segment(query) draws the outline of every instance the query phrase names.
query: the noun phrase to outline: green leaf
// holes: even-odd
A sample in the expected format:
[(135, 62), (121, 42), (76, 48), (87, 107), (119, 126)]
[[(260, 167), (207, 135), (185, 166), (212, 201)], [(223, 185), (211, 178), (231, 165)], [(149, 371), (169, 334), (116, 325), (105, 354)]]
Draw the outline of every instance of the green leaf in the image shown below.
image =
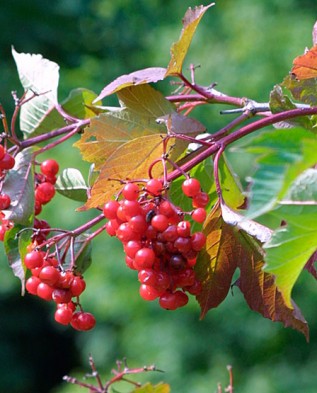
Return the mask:
[(288, 89), (292, 94), (295, 100), (313, 106), (317, 105), (317, 78), (314, 78), (302, 80), (297, 80), (294, 76), (290, 75), (283, 80), (282, 86)]
[(33, 222), (34, 210), (34, 178), (32, 164), (32, 156), (34, 152), (34, 148), (28, 148), (17, 154), (14, 168), (7, 173), (3, 186), (3, 191), (10, 196), (11, 200), (10, 208), (7, 210), (6, 217), (16, 224), (29, 225)]
[[(61, 107), (68, 115), (81, 119), (92, 118), (96, 116), (95, 107), (91, 105), (92, 101), (96, 98), (96, 94), (88, 89), (79, 88), (71, 91), (68, 97), (62, 102)], [(25, 132), (25, 137), (32, 137), (46, 133), (59, 128), (63, 127), (67, 125), (63, 116), (56, 110), (54, 106), (49, 112), (45, 113), (41, 119), (38, 124), (34, 125), (34, 128), (30, 129), (26, 134)], [(34, 108), (35, 112), (38, 109)]]
[(169, 385), (164, 383), (160, 383), (155, 385), (152, 385), (151, 383), (147, 383), (139, 387), (137, 387), (130, 392), (131, 393), (170, 393), (170, 387)]
[(316, 163), (317, 140), (316, 136), (307, 130), (296, 128), (285, 130), (277, 130), (265, 133), (259, 137), (252, 140), (250, 147), (245, 148), (247, 152), (255, 153), (259, 155), (257, 168), (251, 179), (251, 187), (249, 197), (248, 218), (253, 218), (264, 214), (275, 208), (278, 201), (282, 200), (291, 184), (299, 174)]
[[(282, 89), (280, 85), (276, 85), (270, 94), (270, 108), (273, 114), (283, 112), (287, 110), (295, 109), (296, 105), (290, 100), (288, 96), (284, 94)], [(300, 117), (296, 118), (280, 123), (275, 124), (275, 128), (285, 128), (297, 126), (300, 126), (306, 129), (313, 130), (313, 125), (309, 117), (305, 116), (306, 117)]]
[(266, 252), (266, 266), (265, 270), (276, 275), (276, 282), (288, 305), (291, 305), (291, 292), (300, 274), (310, 257), (317, 249), (317, 193), (316, 186), (317, 170), (313, 169), (309, 169), (296, 179), (282, 203), (282, 205), (272, 213), (281, 220), (285, 221), (288, 224), (279, 228), (274, 232), (270, 241), (266, 243), (264, 247)]
[(130, 86), (135, 86), (143, 84), (151, 83), (152, 82), (156, 82), (163, 79), (166, 72), (166, 68), (155, 67), (151, 67), (153, 68), (148, 68), (141, 70), (136, 71), (126, 75), (123, 75), (119, 77), (105, 87), (100, 94), (95, 100), (94, 103), (99, 100), (101, 100), (107, 96), (126, 88)]
[(26, 269), (22, 261), (26, 253), (26, 248), (30, 241), (30, 236), (28, 231), (22, 231), (19, 237), (17, 234), (26, 227), (16, 224), (13, 228), (6, 232), (4, 240), (4, 246), (6, 255), (10, 266), (15, 276), (20, 279), (22, 285), (22, 289), (21, 291), (23, 296), (25, 289), (25, 277)]
[(188, 9), (183, 19), (183, 27), (180, 38), (177, 42), (172, 45), (171, 50), (171, 59), (167, 68), (165, 76), (176, 76), (182, 73), (182, 66), (194, 34), (197, 27), (202, 17), (208, 8), (209, 8), (215, 4), (213, 3), (206, 6), (198, 6), (193, 9), (191, 8)]
[(37, 54), (32, 54), (18, 53), (12, 47), (12, 54), (16, 63), (20, 80), (24, 89), (27, 91), (26, 98), (30, 98), (35, 92), (36, 96), (24, 104), (22, 105), (20, 113), (20, 127), (23, 132), (30, 133), (39, 125), (48, 112), (52, 110), (57, 103), (57, 91), (59, 79), (59, 66), (54, 62), (48, 60)]
[(73, 200), (82, 202), (86, 202), (87, 198), (87, 192), (88, 188), (83, 177), (81, 173), (78, 169), (72, 168), (68, 168), (63, 170), (63, 171), (58, 177), (55, 185), (55, 189), (62, 195)]

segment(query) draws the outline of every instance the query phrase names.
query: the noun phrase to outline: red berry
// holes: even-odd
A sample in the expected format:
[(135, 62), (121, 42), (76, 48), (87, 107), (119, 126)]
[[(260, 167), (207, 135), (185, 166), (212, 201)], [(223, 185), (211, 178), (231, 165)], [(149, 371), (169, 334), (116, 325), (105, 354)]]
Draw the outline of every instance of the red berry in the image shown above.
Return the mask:
[(37, 295), (37, 290), (38, 286), (41, 282), (41, 281), (38, 277), (32, 276), (28, 278), (25, 285), (26, 289), (29, 293), (33, 295)]
[(190, 236), (191, 226), (190, 222), (188, 221), (180, 221), (177, 226), (177, 232), (180, 237), (186, 237)]
[(143, 284), (149, 285), (159, 290), (165, 290), (169, 287), (170, 283), (170, 279), (168, 274), (164, 272), (157, 272), (152, 269), (144, 269), (139, 271), (138, 275), (138, 279), (142, 285)]
[(160, 306), (165, 309), (172, 310), (185, 306), (188, 302), (188, 297), (184, 292), (180, 291), (177, 291), (172, 293), (170, 292), (166, 292), (160, 297), (159, 302)]
[(57, 308), (54, 315), (55, 321), (63, 325), (68, 325), (71, 321), (73, 316), (73, 312), (70, 308), (66, 307), (59, 307), (61, 308)]
[(153, 266), (155, 259), (155, 254), (153, 250), (149, 248), (142, 248), (136, 252), (134, 260), (135, 267), (139, 270), (141, 269), (150, 268)]
[(37, 288), (37, 296), (47, 301), (53, 300), (52, 299), (52, 294), (54, 290), (55, 289), (46, 283), (40, 282)]
[(192, 213), (192, 219), (197, 222), (199, 223), (203, 223), (205, 221), (207, 214), (205, 209), (203, 208), (196, 208)]
[(145, 217), (142, 215), (136, 215), (129, 220), (129, 225), (131, 229), (135, 232), (143, 235), (147, 229), (148, 228), (148, 224), (146, 221)]
[(106, 218), (111, 219), (116, 219), (117, 217), (117, 211), (120, 205), (119, 202), (113, 200), (106, 203), (103, 208), (103, 213)]
[(0, 194), (0, 210), (4, 210), (8, 209), (11, 203), (11, 199), (9, 195), (2, 193), (4, 194)]
[(151, 225), (158, 231), (160, 232), (164, 232), (166, 230), (169, 225), (169, 223), (168, 219), (165, 215), (159, 214), (153, 217), (151, 221)]
[(67, 289), (57, 288), (53, 290), (52, 295), (52, 299), (57, 303), (68, 303), (70, 302), (72, 297), (72, 293), (70, 289)]
[(71, 284), (70, 289), (72, 296), (78, 296), (85, 290), (86, 286), (85, 280), (81, 277), (77, 276), (75, 276)]
[(197, 195), (193, 197), (192, 202), (193, 207), (196, 208), (200, 207), (203, 208), (207, 206), (209, 202), (209, 196), (207, 193), (200, 191)]
[(122, 209), (127, 219), (131, 219), (133, 217), (141, 214), (142, 212), (142, 210), (138, 202), (134, 200), (132, 201), (128, 200), (124, 200), (123, 202)]
[(206, 242), (206, 236), (201, 232), (195, 232), (191, 237), (191, 241), (192, 249), (196, 251), (199, 251), (205, 246)]
[(54, 177), (57, 174), (59, 170), (59, 166), (57, 162), (53, 159), (49, 159), (44, 161), (43, 161), (40, 166), (40, 169), (43, 175), (50, 177)]
[(52, 266), (44, 266), (39, 273), (39, 277), (41, 281), (53, 286), (56, 284), (59, 279), (60, 275), (59, 271), (54, 267)]
[(134, 201), (138, 199), (139, 193), (139, 188), (137, 184), (135, 183), (127, 183), (124, 187), (122, 191), (122, 194), (126, 200)]
[(150, 179), (146, 184), (146, 191), (155, 196), (159, 196), (162, 193), (163, 189), (163, 185), (161, 181), (157, 179)]
[(191, 178), (186, 180), (185, 180), (182, 185), (182, 190), (185, 195), (189, 197), (195, 197), (201, 190), (200, 182), (196, 179), (195, 178)]
[(4, 157), (5, 153), (5, 147), (4, 149), (3, 145), (0, 145), (0, 159), (1, 161)]
[(10, 154), (6, 152), (4, 155), (4, 156), (0, 162), (0, 169), (9, 170), (13, 168), (15, 164), (15, 159)]
[(60, 273), (59, 279), (55, 285), (57, 288), (69, 289), (74, 278), (74, 276), (72, 272), (70, 271), (65, 271)]
[(117, 231), (116, 230), (116, 235), (120, 241), (124, 243), (129, 241), (132, 240), (136, 240), (136, 239), (138, 236), (131, 228), (128, 223), (122, 223), (119, 227)]
[(142, 245), (140, 241), (134, 240), (129, 240), (124, 246), (124, 250), (127, 256), (131, 258), (134, 258), (137, 251), (139, 251), (142, 247)]
[(96, 322), (95, 317), (90, 313), (80, 311), (75, 313), (74, 312), (71, 322), (70, 322), (72, 327), (77, 330), (81, 331), (85, 331), (90, 330), (95, 327)]
[(38, 200), (41, 204), (45, 204), (47, 203), (54, 197), (55, 193), (55, 189), (54, 185), (48, 182), (44, 182), (44, 183), (39, 184), (35, 191), (35, 199)]
[(43, 264), (44, 260), (43, 253), (39, 251), (35, 251), (35, 250), (26, 254), (24, 259), (24, 263), (27, 269), (33, 269), (37, 267), (41, 267)]
[(163, 292), (165, 291), (159, 290), (150, 285), (142, 284), (141, 285), (139, 291), (140, 295), (144, 300), (149, 301), (150, 301), (154, 300), (162, 295), (162, 291)]

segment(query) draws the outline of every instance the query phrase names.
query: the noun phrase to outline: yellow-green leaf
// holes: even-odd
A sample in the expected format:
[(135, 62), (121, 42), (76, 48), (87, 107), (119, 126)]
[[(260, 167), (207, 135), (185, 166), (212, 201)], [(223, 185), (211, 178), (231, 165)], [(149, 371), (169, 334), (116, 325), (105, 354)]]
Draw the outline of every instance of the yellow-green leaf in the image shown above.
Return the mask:
[(182, 71), (182, 66), (194, 34), (197, 27), (202, 17), (208, 8), (209, 8), (215, 4), (213, 3), (206, 6), (198, 6), (193, 9), (191, 8), (188, 9), (183, 19), (183, 27), (180, 38), (177, 42), (172, 45), (171, 50), (171, 59), (166, 72), (165, 76), (171, 76), (180, 74)]

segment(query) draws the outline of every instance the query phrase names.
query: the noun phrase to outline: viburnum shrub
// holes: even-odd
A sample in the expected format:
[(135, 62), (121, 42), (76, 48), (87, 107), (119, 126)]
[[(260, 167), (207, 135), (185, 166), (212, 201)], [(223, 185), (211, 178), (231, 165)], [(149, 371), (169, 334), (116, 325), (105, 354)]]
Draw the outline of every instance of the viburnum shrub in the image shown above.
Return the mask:
[[(215, 89), (212, 79), (209, 86), (200, 85), (193, 64), (187, 75), (183, 63), (197, 26), (210, 5), (187, 10), (179, 40), (171, 46), (171, 59), (166, 68), (152, 67), (121, 76), (109, 84), (98, 94), (84, 88), (74, 90), (64, 102), (57, 102), (58, 65), (37, 55), (12, 52), (25, 93), (20, 97), (13, 93), (16, 106), (11, 121), (6, 118), (5, 109), (0, 106), (3, 127), (0, 148), (0, 237), (14, 274), (19, 277), (27, 293), (56, 304), (55, 321), (82, 331), (93, 329), (96, 322), (94, 316), (82, 307), (80, 299), (86, 289), (85, 272), (91, 263), (91, 241), (97, 236), (111, 235), (119, 240), (125, 253), (123, 262), (140, 283), (139, 296), (165, 309), (174, 310), (185, 306), (191, 298), (196, 298), (201, 310), (201, 317), (221, 303), (233, 285), (241, 290), (249, 307), (273, 321), (278, 321), (301, 332), (308, 338), (308, 324), (290, 296), (301, 270), (306, 269), (316, 278), (315, 262), (317, 245), (317, 139), (316, 134), (317, 116), (317, 43), (295, 59), (290, 73), (271, 92), (267, 103), (258, 103), (251, 98), (231, 96)], [(79, 227), (69, 231), (62, 228), (52, 228), (44, 218), (46, 206), (57, 193), (82, 203), (81, 211), (91, 209), (96, 212), (95, 217)], [(84, 160), (92, 164), (87, 183), (78, 168), (61, 168), (52, 151), (72, 137)], [(194, 117), (196, 106), (227, 105), (219, 114), (230, 118), (222, 129), (214, 129), (212, 119), (207, 127)], [(247, 181), (242, 181), (229, 163), (225, 153), (234, 145), (242, 161), (245, 154), (253, 154), (255, 162)], [(152, 85), (164, 79), (179, 85), (177, 91), (165, 96)], [(102, 101), (115, 94), (119, 103), (117, 108), (105, 106)], [(51, 152), (51, 159), (41, 159), (43, 152)], [(233, 282), (233, 276), (238, 269), (240, 277)]]

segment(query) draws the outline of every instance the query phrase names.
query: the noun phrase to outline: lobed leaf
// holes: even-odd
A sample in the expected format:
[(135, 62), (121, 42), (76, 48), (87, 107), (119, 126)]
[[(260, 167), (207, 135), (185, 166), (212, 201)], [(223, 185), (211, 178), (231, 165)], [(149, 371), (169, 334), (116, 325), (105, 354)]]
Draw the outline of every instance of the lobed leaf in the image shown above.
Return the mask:
[(34, 148), (28, 148), (17, 154), (14, 168), (7, 173), (3, 186), (3, 192), (9, 195), (11, 199), (11, 203), (9, 208), (6, 212), (6, 218), (11, 220), (16, 224), (29, 225), (33, 222), (34, 212), (34, 178), (32, 164), (32, 156), (34, 152)]
[(172, 45), (171, 50), (171, 59), (167, 68), (165, 76), (176, 76), (182, 73), (182, 66), (194, 34), (199, 23), (202, 17), (208, 8), (214, 5), (214, 2), (206, 6), (198, 6), (193, 9), (191, 8), (188, 9), (183, 19), (183, 28), (180, 37), (178, 41)]
[(166, 70), (165, 68), (156, 67), (148, 68), (136, 71), (126, 75), (123, 75), (119, 77), (105, 87), (94, 101), (95, 102), (101, 100), (106, 97), (121, 90), (131, 86), (135, 86), (143, 84), (147, 84), (152, 82), (156, 82), (160, 80), (163, 80), (165, 76)]
[(291, 306), (291, 292), (301, 272), (317, 249), (317, 194), (316, 183), (317, 169), (309, 169), (300, 176), (293, 184), (285, 198), (282, 205), (272, 213), (281, 220), (285, 221), (287, 225), (279, 228), (273, 233), (271, 240), (264, 245), (266, 253), (266, 266), (265, 270), (276, 275), (276, 282), (287, 304)]
[(81, 173), (78, 169), (72, 168), (68, 168), (63, 170), (63, 171), (58, 177), (55, 185), (55, 189), (62, 195), (73, 200), (82, 202), (86, 202), (87, 198), (87, 192), (88, 188), (83, 177)]
[[(136, 179), (145, 179), (149, 178), (148, 170), (154, 161), (162, 156), (162, 135), (156, 134), (139, 137), (124, 144), (115, 150), (106, 161), (100, 170), (100, 175), (92, 187), (90, 199), (86, 202), (85, 208), (91, 208), (101, 206), (108, 200), (112, 198), (122, 187), (121, 181)], [(167, 149), (171, 152), (169, 156), (171, 160), (176, 161), (183, 153), (186, 147), (186, 142), (179, 140), (175, 141), (172, 137), (167, 144)], [(152, 174), (153, 177), (161, 177), (163, 174), (163, 166), (159, 163), (153, 167)]]
[(314, 134), (306, 130), (297, 128), (286, 130), (277, 130), (265, 133), (251, 141), (252, 145), (246, 148), (247, 152), (255, 153), (259, 155), (257, 168), (251, 179), (251, 186), (250, 190), (248, 212), (247, 211), (248, 218), (254, 218), (274, 209), (278, 201), (282, 200), (291, 184), (299, 174), (316, 163), (317, 139)]

